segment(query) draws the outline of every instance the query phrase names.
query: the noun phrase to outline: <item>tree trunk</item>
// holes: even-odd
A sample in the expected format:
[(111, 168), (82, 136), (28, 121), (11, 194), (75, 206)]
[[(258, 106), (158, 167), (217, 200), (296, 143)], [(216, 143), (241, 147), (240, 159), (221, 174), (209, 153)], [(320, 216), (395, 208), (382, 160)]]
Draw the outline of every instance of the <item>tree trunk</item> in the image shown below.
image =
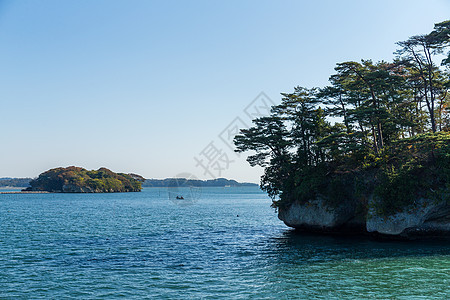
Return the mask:
[(376, 135), (375, 130), (373, 124), (371, 125), (372, 129), (373, 143), (373, 144), (375, 152), (378, 154), (379, 152), (378, 144)]
[(436, 131), (435, 113), (434, 110), (435, 98), (433, 88), (433, 63), (431, 59), (431, 55), (430, 50), (424, 43), (423, 48), (424, 46), (424, 51), (427, 61), (428, 79), (429, 88), (430, 92), (430, 119), (432, 128), (432, 132), (435, 133)]

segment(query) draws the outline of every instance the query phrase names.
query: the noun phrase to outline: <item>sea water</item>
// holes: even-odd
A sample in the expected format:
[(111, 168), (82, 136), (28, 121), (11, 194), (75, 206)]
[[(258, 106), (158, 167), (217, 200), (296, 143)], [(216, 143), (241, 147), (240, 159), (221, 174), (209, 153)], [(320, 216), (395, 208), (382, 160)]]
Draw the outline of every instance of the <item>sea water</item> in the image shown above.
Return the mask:
[[(57, 299), (67, 298), (80, 299), (148, 298), (153, 299), (381, 299), (450, 299), (450, 243), (443, 241), (411, 242), (377, 241), (366, 238), (350, 238), (299, 234), (285, 226), (277, 217), (269, 198), (256, 187), (235, 188), (231, 187), (176, 190), (164, 188), (146, 188), (140, 193), (94, 194), (0, 194), (0, 299), (32, 298)], [(179, 194), (185, 201), (173, 199)]]

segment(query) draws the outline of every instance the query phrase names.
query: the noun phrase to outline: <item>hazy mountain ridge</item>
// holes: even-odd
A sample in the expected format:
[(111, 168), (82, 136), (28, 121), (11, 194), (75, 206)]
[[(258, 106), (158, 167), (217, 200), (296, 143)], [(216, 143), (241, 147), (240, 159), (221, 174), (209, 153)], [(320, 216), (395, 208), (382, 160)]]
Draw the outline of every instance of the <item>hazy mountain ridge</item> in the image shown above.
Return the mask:
[(170, 187), (181, 186), (216, 187), (226, 187), (228, 186), (233, 187), (254, 186), (258, 186), (258, 184), (245, 182), (241, 183), (236, 181), (236, 180), (221, 178), (210, 180), (187, 179), (185, 178), (167, 178), (165, 179), (146, 179), (142, 184), (143, 187)]
[(4, 177), (6, 178), (0, 178), (0, 187), (29, 187), (30, 185), (30, 180), (31, 182), (32, 178), (8, 178)]

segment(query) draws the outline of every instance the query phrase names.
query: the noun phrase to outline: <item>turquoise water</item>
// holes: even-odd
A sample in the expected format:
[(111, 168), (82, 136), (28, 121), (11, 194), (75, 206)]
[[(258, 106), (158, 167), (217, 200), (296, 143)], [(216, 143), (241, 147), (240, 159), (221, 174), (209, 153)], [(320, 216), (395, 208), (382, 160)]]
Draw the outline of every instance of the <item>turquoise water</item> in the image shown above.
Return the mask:
[[(242, 188), (205, 188), (192, 199), (186, 198), (186, 203), (169, 200), (167, 189), (148, 188), (141, 193), (113, 194), (54, 194), (0, 195), (0, 299), (33, 298), (57, 299), (66, 298), (88, 299), (93, 298), (220, 299), (340, 299), (344, 298), (365, 299), (450, 299), (450, 242), (381, 242), (363, 238), (346, 238), (300, 235), (286, 227), (277, 218), (266, 195), (255, 188)], [(188, 191), (175, 191), (186, 195)]]

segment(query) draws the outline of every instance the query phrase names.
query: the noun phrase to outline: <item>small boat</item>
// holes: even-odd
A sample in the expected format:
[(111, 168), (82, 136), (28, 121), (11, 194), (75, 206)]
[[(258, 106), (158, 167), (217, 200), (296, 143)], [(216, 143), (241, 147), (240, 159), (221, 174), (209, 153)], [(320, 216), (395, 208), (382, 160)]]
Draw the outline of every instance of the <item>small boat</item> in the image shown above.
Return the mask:
[(176, 196), (176, 199), (181, 200), (185, 199), (182, 197), (184, 196)]

